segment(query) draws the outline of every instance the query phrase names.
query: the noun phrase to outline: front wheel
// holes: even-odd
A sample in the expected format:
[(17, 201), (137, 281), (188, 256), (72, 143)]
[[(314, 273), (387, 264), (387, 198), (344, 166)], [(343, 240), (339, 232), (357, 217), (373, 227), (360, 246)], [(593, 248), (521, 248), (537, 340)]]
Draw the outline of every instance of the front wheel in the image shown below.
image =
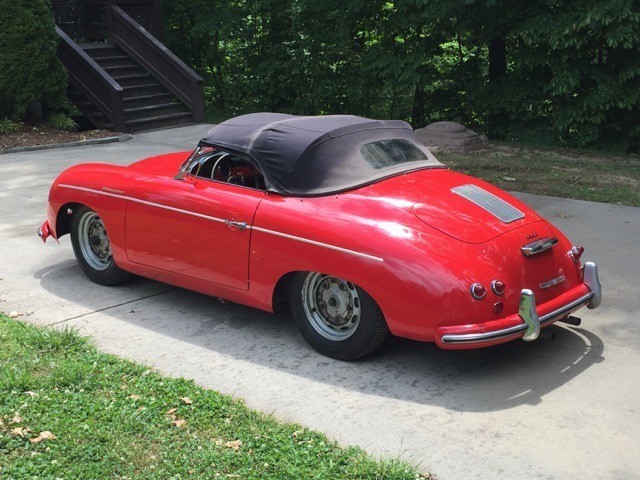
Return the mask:
[(101, 218), (97, 213), (85, 206), (81, 206), (74, 213), (71, 226), (71, 237), (74, 253), (79, 264), (85, 274), (93, 281), (98, 284), (110, 286), (122, 283), (129, 278), (130, 274), (117, 266), (112, 256), (110, 243), (106, 228)]
[(363, 356), (377, 349), (387, 336), (389, 332), (380, 308), (366, 292), (351, 282), (340, 278), (315, 272), (297, 274), (289, 287), (289, 299), (292, 312), (297, 325), (303, 336), (311, 346), (324, 355), (341, 360), (352, 360)]

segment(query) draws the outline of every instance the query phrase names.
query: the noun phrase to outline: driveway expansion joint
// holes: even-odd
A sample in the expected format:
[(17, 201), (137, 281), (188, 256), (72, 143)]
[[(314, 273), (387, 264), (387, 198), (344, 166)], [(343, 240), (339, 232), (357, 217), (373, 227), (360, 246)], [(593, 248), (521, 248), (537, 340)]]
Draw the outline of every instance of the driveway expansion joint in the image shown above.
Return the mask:
[(179, 290), (175, 287), (148, 295), (117, 304), (108, 306), (100, 309), (95, 310), (78, 315), (54, 322), (48, 325), (51, 326), (62, 324), (70, 321), (85, 317), (96, 313), (100, 313), (111, 309), (120, 307), (125, 305), (134, 303), (139, 301), (148, 299), (157, 296)]

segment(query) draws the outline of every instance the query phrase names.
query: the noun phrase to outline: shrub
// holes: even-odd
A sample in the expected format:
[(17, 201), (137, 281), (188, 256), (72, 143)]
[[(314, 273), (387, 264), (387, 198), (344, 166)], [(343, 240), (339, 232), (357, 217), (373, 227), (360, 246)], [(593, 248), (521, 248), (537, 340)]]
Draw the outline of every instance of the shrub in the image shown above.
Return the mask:
[(66, 87), (66, 74), (56, 54), (58, 40), (55, 31), (55, 26), (48, 0), (14, 0), (1, 2), (0, 15), (0, 117), (19, 119), (23, 118), (27, 107), (33, 102), (40, 99), (47, 105), (57, 107), (63, 100)]
[(6, 118), (0, 118), (0, 134), (5, 134), (17, 132), (21, 129), (21, 124)]
[(67, 115), (63, 113), (58, 113), (51, 116), (49, 120), (49, 124), (54, 128), (60, 130), (69, 131), (73, 131), (78, 127), (75, 121)]

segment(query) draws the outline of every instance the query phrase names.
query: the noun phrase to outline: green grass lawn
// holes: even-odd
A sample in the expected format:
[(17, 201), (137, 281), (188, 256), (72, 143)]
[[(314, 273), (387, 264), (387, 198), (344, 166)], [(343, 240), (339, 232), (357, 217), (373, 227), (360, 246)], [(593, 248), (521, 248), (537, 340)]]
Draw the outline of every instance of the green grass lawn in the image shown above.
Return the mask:
[(490, 148), (464, 155), (449, 152), (434, 152), (437, 158), (451, 168), (486, 180), (507, 190), (585, 200), (636, 206), (640, 206), (640, 159), (639, 155), (615, 154), (599, 151), (533, 147), (510, 144), (491, 143)]
[(151, 369), (97, 351), (87, 340), (68, 330), (38, 329), (0, 315), (0, 479), (214, 479), (403, 479), (430, 478), (418, 474), (416, 469), (396, 460), (377, 461), (358, 448), (341, 448), (321, 434), (296, 425), (285, 424), (249, 409), (240, 401), (197, 386), (191, 381), (164, 377)]

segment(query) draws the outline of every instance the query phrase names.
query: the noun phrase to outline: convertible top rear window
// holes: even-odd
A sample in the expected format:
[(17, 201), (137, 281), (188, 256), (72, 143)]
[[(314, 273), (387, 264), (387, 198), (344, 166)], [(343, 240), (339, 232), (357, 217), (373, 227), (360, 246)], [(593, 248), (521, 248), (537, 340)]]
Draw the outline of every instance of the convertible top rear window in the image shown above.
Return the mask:
[(428, 156), (413, 143), (404, 139), (391, 139), (387, 140), (380, 140), (362, 145), (360, 148), (360, 153), (365, 160), (375, 169), (379, 169), (415, 161), (424, 161), (428, 160)]

